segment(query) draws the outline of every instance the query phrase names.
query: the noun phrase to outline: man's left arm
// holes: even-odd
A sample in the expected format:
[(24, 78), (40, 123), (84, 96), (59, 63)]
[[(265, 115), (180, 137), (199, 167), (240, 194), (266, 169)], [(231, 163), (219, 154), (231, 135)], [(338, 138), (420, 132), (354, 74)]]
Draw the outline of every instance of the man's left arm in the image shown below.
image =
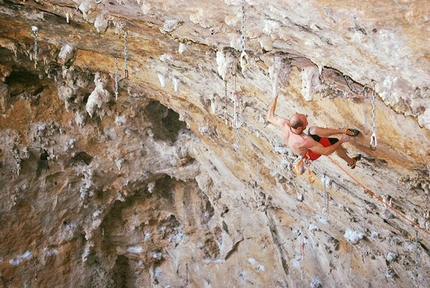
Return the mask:
[(275, 96), (268, 111), (267, 118), (266, 118), (268, 122), (269, 122), (272, 124), (281, 128), (286, 124), (289, 126), (289, 120), (276, 116), (275, 113), (277, 102), (278, 96)]

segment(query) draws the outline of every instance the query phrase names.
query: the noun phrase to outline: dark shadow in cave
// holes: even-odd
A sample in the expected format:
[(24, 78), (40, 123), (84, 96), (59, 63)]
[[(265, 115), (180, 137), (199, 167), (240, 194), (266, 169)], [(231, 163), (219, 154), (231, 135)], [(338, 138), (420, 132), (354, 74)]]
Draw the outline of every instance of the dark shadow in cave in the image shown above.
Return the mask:
[(129, 263), (129, 259), (125, 256), (123, 255), (119, 255), (116, 260), (115, 265), (113, 269), (113, 278), (115, 285), (115, 287), (119, 288), (126, 287), (133, 287), (129, 285), (133, 283), (133, 276), (131, 272), (132, 270)]
[(161, 140), (175, 142), (177, 139), (179, 130), (186, 128), (186, 124), (179, 120), (179, 114), (172, 110), (162, 105), (160, 102), (152, 100), (145, 108), (145, 113), (148, 119), (152, 124), (152, 129), (155, 137)]

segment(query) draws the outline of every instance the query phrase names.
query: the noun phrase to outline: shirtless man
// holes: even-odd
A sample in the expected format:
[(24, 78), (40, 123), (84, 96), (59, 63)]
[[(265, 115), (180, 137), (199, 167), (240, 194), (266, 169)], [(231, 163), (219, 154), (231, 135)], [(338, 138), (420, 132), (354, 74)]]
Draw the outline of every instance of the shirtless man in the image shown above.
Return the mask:
[[(272, 102), (267, 115), (267, 121), (279, 127), (281, 130), (282, 135), (287, 144), (295, 154), (305, 157), (310, 160), (316, 160), (322, 155), (329, 155), (334, 152), (345, 161), (351, 169), (355, 168), (357, 161), (361, 159), (361, 155), (359, 154), (351, 158), (347, 154), (341, 144), (350, 141), (350, 136), (354, 137), (359, 135), (360, 131), (353, 129), (331, 129), (312, 126), (309, 129), (309, 135), (305, 135), (304, 131), (308, 124), (306, 116), (302, 114), (293, 114), (289, 120), (274, 115), (276, 108), (278, 95), (276, 96)], [(328, 137), (336, 134), (344, 134), (340, 139)]]

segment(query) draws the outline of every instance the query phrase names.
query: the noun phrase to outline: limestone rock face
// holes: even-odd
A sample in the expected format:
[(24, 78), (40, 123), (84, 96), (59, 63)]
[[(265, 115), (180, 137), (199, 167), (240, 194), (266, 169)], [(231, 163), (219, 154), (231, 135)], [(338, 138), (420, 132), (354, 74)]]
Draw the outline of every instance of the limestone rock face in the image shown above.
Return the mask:
[[(427, 0), (366, 1), (266, 0), (183, 1), (127, 0), (118, 1), (62, 0), (26, 1), (0, 0), (0, 287), (426, 287), (430, 287), (430, 87), (430, 6)], [(344, 145), (349, 155), (363, 155), (353, 171), (337, 155), (324, 156), (311, 164), (312, 185), (307, 173), (298, 176), (293, 168), (296, 156), (284, 142), (278, 128), (266, 122), (266, 114), (275, 94), (279, 95), (276, 115), (287, 119), (296, 112), (308, 115), (309, 126), (358, 129), (363, 133)]]

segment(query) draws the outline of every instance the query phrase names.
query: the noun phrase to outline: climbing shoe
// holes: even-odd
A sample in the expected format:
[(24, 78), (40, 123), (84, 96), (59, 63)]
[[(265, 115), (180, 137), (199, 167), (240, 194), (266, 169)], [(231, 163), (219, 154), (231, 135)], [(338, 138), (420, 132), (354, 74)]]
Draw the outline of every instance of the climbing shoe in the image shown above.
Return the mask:
[(358, 136), (360, 133), (360, 131), (356, 129), (349, 128), (345, 130), (344, 134), (349, 136), (354, 137)]
[(361, 158), (361, 154), (357, 154), (357, 155), (352, 157), (353, 161), (353, 163), (352, 164), (348, 164), (348, 166), (352, 169), (354, 169), (356, 165), (356, 164)]

